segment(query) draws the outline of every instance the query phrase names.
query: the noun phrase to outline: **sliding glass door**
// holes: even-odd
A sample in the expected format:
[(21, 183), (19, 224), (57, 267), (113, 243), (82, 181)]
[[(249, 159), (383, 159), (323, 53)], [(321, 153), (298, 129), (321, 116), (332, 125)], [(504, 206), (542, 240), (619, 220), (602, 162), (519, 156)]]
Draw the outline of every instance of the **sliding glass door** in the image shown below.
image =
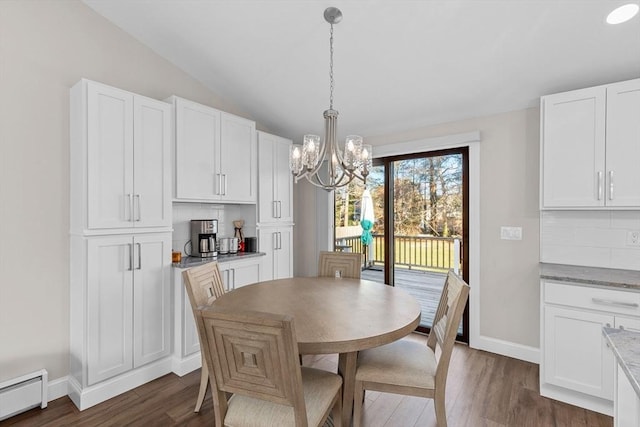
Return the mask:
[[(362, 184), (352, 184), (344, 190), (336, 193), (336, 241), (338, 249), (358, 251), (364, 254), (363, 278), (402, 288), (415, 297), (422, 306), (422, 316), (419, 330), (426, 332), (430, 330), (447, 272), (452, 268), (468, 281), (468, 148), (459, 148), (378, 159), (374, 163), (375, 167), (367, 186), (373, 202), (374, 218), (370, 242), (362, 238), (361, 218), (364, 188)], [(468, 342), (468, 310), (466, 310), (459, 331), (459, 339)]]

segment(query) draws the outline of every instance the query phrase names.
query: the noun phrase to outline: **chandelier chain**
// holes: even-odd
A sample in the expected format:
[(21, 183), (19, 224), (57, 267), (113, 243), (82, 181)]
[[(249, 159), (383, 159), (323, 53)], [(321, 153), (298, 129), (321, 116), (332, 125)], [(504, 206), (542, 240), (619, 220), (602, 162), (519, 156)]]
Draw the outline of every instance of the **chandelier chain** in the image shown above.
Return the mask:
[(330, 84), (330, 104), (329, 109), (333, 111), (333, 93), (334, 87), (333, 64), (333, 24), (331, 24), (330, 29)]

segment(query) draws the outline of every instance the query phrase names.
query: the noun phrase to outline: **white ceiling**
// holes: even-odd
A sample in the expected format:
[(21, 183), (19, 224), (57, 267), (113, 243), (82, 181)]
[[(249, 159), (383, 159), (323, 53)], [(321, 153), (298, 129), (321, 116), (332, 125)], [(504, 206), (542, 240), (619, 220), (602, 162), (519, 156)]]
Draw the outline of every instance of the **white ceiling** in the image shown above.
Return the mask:
[(541, 95), (640, 77), (640, 16), (614, 27), (605, 23), (606, 14), (617, 6), (633, 0), (368, 0), (84, 0), (86, 4), (243, 110), (273, 132), (300, 142), (305, 133), (323, 134), (322, 112), (329, 107), (329, 25), (322, 16), (326, 6), (341, 8), (344, 20), (334, 26), (334, 108), (340, 112), (338, 135), (359, 134), (365, 137), (414, 129), (423, 126), (536, 106)]

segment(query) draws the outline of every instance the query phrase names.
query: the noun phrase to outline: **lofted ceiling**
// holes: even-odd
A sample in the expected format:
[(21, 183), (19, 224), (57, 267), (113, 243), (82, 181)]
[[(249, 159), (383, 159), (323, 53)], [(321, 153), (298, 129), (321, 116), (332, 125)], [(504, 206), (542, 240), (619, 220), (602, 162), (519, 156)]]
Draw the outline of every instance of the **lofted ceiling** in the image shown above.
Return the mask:
[(617, 6), (633, 0), (334, 0), (84, 0), (84, 3), (244, 111), (270, 131), (300, 143), (304, 133), (323, 134), (323, 111), (329, 107), (329, 25), (322, 16), (326, 7), (340, 7), (344, 19), (334, 26), (334, 108), (340, 112), (338, 133), (341, 138), (348, 134), (378, 136), (440, 123), (537, 106), (541, 95), (640, 77), (640, 16), (616, 27), (605, 23), (606, 15)]

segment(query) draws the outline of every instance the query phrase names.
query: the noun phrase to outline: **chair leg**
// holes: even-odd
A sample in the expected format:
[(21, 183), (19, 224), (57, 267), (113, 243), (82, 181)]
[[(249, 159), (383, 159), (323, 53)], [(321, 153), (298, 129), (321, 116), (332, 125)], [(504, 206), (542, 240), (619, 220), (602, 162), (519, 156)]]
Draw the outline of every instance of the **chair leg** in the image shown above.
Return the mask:
[(203, 359), (201, 370), (201, 376), (199, 392), (197, 399), (195, 408), (194, 412), (198, 413), (204, 400), (206, 393), (207, 388), (209, 381), (209, 375), (206, 363)]
[(440, 427), (447, 427), (444, 392), (441, 394), (437, 392), (434, 398), (434, 404), (436, 416), (437, 426)]
[(364, 384), (360, 381), (355, 381), (354, 400), (353, 425), (353, 427), (360, 427), (361, 423), (362, 415), (362, 410), (364, 398)]
[(342, 427), (342, 392), (339, 392), (335, 403), (334, 404), (332, 412), (332, 416), (333, 424), (334, 427)]

